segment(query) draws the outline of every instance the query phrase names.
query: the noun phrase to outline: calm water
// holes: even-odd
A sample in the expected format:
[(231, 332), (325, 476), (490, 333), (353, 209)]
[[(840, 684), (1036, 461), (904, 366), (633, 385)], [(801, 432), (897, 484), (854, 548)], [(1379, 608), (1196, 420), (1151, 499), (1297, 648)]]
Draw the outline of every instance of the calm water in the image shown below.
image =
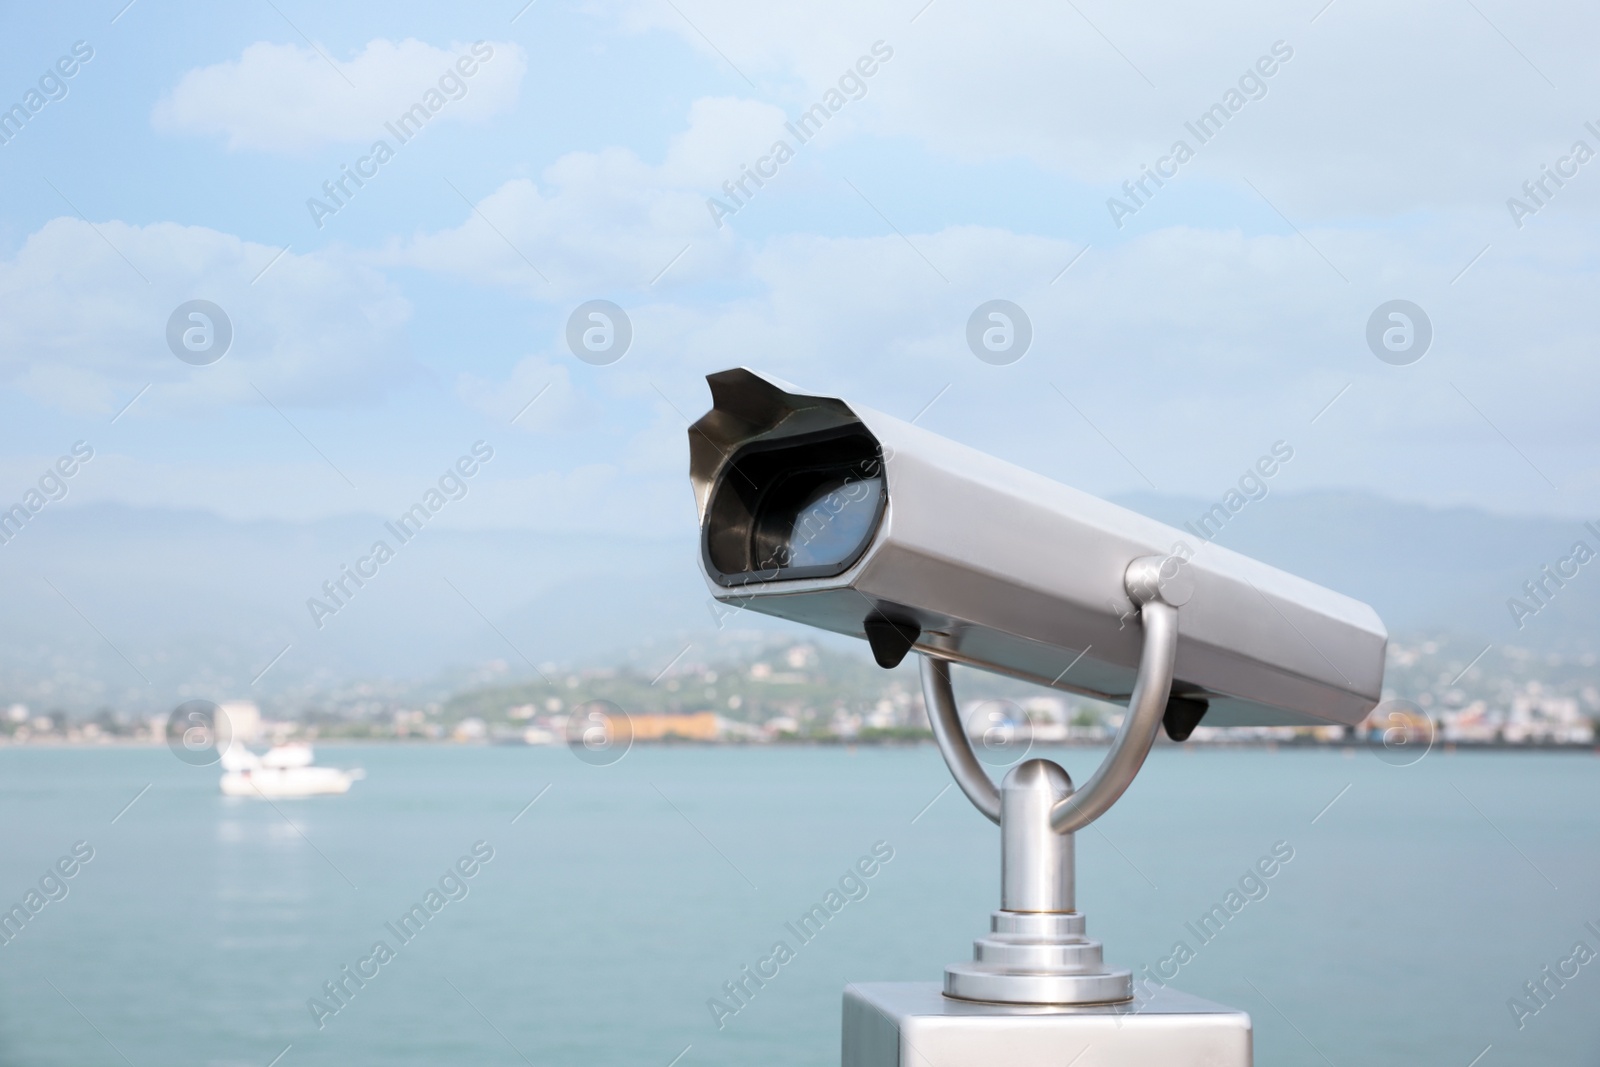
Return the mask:
[[(95, 855), (0, 953), (0, 1064), (266, 1065), (289, 1045), (280, 1065), (584, 1064), (594, 1067), (682, 1064), (836, 1065), (841, 987), (849, 980), (937, 980), (945, 963), (966, 956), (996, 899), (998, 836), (953, 789), (912, 822), (948, 781), (935, 749), (637, 749), (613, 767), (592, 767), (555, 748), (322, 747), (321, 762), (368, 769), (349, 797), (262, 804), (221, 798), (215, 770), (186, 767), (164, 750), (0, 750), (0, 903), (10, 906), (81, 839)], [(1491, 1044), (1480, 1064), (1600, 1064), (1600, 960), (1586, 967), (1519, 1031), (1505, 1002), (1581, 940), (1600, 951), (1600, 852), (1600, 760), (1590, 756), (1432, 754), (1414, 767), (1394, 768), (1363, 752), (1158, 752), (1127, 798), (1079, 842), (1080, 904), (1116, 964), (1157, 963), (1182, 938), (1197, 953), (1172, 984), (1252, 1012), (1260, 1065), (1464, 1066)], [(880, 840), (895, 854), (811, 943), (798, 946), (784, 929)], [(1280, 841), (1295, 855), (1208, 945), (1186, 929)], [(797, 955), (719, 1032), (705, 1002), (784, 937)], [(494, 852), (407, 944), (387, 929), (481, 840)], [(319, 1030), (306, 1001), (382, 939), (395, 955)], [(1081, 781), (1100, 752), (1056, 754)], [(112, 818), (149, 782), (152, 787), (113, 824)]]

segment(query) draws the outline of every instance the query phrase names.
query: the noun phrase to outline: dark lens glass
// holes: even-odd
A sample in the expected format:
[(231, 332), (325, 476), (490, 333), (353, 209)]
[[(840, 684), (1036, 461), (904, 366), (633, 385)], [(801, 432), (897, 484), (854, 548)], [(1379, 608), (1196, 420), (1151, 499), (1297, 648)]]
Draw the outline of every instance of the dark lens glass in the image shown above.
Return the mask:
[(703, 517), (703, 562), (714, 581), (727, 585), (837, 576), (851, 568), (871, 544), (888, 505), (883, 456), (876, 440), (856, 426), (809, 432), (774, 441), (755, 441), (737, 451), (719, 475)]
[(766, 497), (756, 517), (752, 546), (757, 569), (836, 566), (853, 557), (872, 534), (884, 494), (882, 476), (865, 477), (834, 472), (801, 472), (780, 481)]

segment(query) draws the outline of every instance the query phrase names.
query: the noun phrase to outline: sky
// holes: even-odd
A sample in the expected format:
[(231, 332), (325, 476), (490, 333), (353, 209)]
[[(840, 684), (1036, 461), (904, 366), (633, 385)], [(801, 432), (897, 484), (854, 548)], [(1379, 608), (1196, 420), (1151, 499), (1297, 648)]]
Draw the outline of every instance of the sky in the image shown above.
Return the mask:
[[(479, 441), (495, 453), (439, 521), (466, 528), (609, 534), (693, 530), (685, 429), (708, 406), (705, 373), (741, 364), (884, 411), (1103, 496), (1144, 490), (1217, 499), (1279, 441), (1295, 449), (1279, 490), (1359, 489), (1413, 502), (1587, 518), (1600, 511), (1592, 242), (1600, 198), (1600, 81), (1590, 57), (1600, 10), (1491, 0), (1300, 3), (812, 3), (789, 11), (714, 0), (419, 5), (262, 0), (231, 6), (115, 1), (10, 9), (0, 41), (0, 108), (14, 105), (0, 150), (0, 499), (18, 502), (80, 441), (92, 450), (51, 508), (105, 501), (293, 521), (405, 510)], [(597, 299), (619, 307), (626, 328), (586, 317)], [(603, 359), (568, 342), (599, 323)], [(226, 324), (187, 318), (191, 300), (219, 307)], [(998, 299), (1026, 318), (992, 319), (979, 306)]]

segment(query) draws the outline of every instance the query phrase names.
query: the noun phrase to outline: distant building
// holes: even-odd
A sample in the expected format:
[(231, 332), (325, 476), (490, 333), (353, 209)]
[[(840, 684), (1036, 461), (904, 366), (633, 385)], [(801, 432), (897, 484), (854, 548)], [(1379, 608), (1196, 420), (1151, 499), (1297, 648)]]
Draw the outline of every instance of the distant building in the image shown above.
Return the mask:
[(864, 717), (864, 725), (871, 729), (889, 729), (898, 725), (894, 704), (889, 699), (880, 699), (874, 709)]
[(785, 654), (785, 662), (791, 670), (802, 670), (814, 667), (818, 664), (818, 656), (816, 650), (813, 646), (801, 644), (790, 647)]
[(719, 739), (723, 732), (723, 720), (714, 712), (705, 711), (689, 714), (638, 714), (630, 717), (633, 739), (643, 741), (661, 740), (670, 736), (685, 740), (704, 741), (714, 741)]
[(1478, 700), (1461, 709), (1445, 713), (1443, 719), (1442, 738), (1448, 742), (1487, 743), (1499, 740), (1502, 724), (1488, 709), (1484, 701)]
[(225, 701), (219, 705), (219, 711), (227, 722), (230, 739), (246, 744), (255, 741), (260, 733), (261, 717), (258, 705), (254, 701), (244, 700)]
[(862, 716), (840, 708), (835, 709), (829, 722), (828, 733), (835, 737), (843, 739), (853, 739), (859, 735), (862, 725)]

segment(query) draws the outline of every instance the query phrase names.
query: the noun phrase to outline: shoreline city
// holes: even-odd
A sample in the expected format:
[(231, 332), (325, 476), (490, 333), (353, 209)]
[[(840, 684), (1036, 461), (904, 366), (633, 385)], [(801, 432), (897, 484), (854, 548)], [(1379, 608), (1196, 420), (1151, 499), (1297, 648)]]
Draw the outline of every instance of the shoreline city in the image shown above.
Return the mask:
[[(810, 643), (767, 643), (712, 663), (681, 663), (668, 674), (621, 668), (556, 671), (534, 682), (492, 679), (509, 668), (492, 664), (487, 679), (467, 684), (444, 698), (417, 698), (400, 691), (380, 696), (370, 684), (328, 696), (289, 701), (220, 700), (217, 705), (244, 742), (293, 741), (551, 745), (567, 743), (575, 711), (588, 723), (624, 721), (632, 742), (708, 744), (932, 744), (914, 666), (885, 673), (858, 656)], [(1564, 657), (1508, 649), (1473, 651), (1467, 642), (1426, 639), (1391, 643), (1384, 701), (1357, 727), (1197, 727), (1188, 743), (1209, 746), (1372, 747), (1442, 746), (1476, 750), (1595, 750), (1600, 696), (1594, 655)], [(1122, 719), (1120, 707), (977, 672), (964, 672), (957, 692), (969, 733), (992, 747), (1108, 745)], [(105, 708), (86, 716), (0, 699), (0, 746), (166, 744), (170, 713), (131, 715)]]

